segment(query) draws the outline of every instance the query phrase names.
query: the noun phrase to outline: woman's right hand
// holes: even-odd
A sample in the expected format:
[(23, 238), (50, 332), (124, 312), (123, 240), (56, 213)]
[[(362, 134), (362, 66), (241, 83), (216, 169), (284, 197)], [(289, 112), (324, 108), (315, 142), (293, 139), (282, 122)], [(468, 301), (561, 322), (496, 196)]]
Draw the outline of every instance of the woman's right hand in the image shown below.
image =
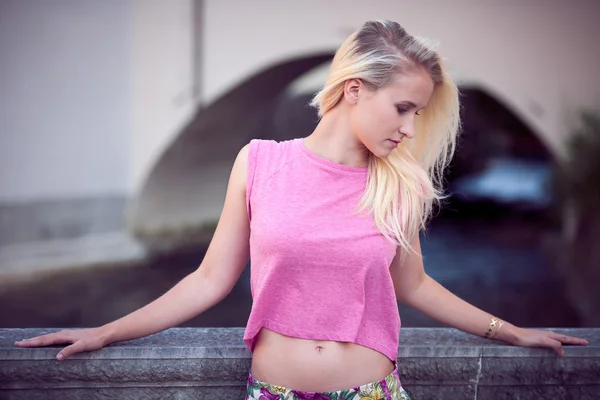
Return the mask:
[(57, 345), (70, 343), (70, 345), (64, 348), (57, 354), (56, 359), (61, 360), (66, 359), (72, 355), (78, 353), (97, 350), (103, 348), (107, 343), (105, 337), (100, 328), (87, 328), (89, 329), (64, 330), (54, 333), (47, 334), (15, 342), (14, 346), (24, 348)]

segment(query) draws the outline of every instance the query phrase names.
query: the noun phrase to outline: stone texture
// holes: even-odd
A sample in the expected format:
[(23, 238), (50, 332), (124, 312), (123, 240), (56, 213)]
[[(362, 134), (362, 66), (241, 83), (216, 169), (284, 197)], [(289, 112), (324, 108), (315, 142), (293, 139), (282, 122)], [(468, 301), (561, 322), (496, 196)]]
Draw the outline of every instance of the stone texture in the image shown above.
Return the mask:
[(245, 382), (250, 366), (250, 359), (231, 359), (177, 358), (175, 359), (151, 359), (91, 360), (71, 359), (60, 363), (54, 360), (16, 361), (3, 361), (0, 371), (0, 388), (5, 386), (11, 388), (41, 385), (48, 386), (58, 386), (75, 381), (80, 382), (109, 382), (116, 385), (143, 384), (151, 385), (156, 384), (166, 385), (197, 384), (202, 384), (206, 385), (218, 382)]
[[(422, 383), (426, 382), (433, 385), (441, 384), (445, 382), (451, 382), (463, 384), (467, 384), (476, 377), (479, 369), (479, 358), (441, 358), (428, 356), (422, 357), (399, 358), (398, 363), (401, 370), (401, 378), (402, 382), (417, 382)], [(429, 360), (424, 364), (423, 360)]]
[[(539, 382), (558, 385), (565, 383), (573, 385), (599, 384), (600, 370), (600, 357), (591, 357), (587, 358), (579, 357), (569, 358), (533, 357), (527, 358), (522, 357), (518, 358), (483, 358), (480, 385), (534, 385)], [(535, 374), (530, 374), (529, 371), (535, 371)]]
[(489, 386), (479, 387), (477, 394), (477, 399), (510, 400), (520, 399), (545, 400), (598, 400), (600, 397), (600, 385), (591, 385), (587, 386), (573, 385), (553, 385), (551, 386), (538, 385), (534, 386)]
[[(115, 398), (138, 399), (170, 398), (177, 399), (242, 399), (252, 356), (242, 341), (243, 328), (175, 328), (138, 340), (116, 343), (96, 352), (77, 355), (61, 363), (53, 359), (62, 346), (30, 349), (14, 348), (13, 341), (59, 330), (55, 329), (0, 329), (0, 399), (98, 399)], [(550, 350), (518, 348), (479, 338), (451, 329), (405, 328), (402, 332), (398, 361), (402, 383), (413, 399), (585, 399), (600, 398), (600, 329), (559, 329), (555, 331), (586, 338), (591, 342), (588, 347), (566, 347), (564, 358), (558, 358)]]
[(84, 399), (88, 400), (125, 399), (163, 400), (167, 399), (182, 400), (230, 399), (243, 399), (245, 395), (245, 388), (238, 385), (236, 386), (194, 387), (135, 387), (131, 388), (127, 387), (91, 388), (67, 388), (43, 390), (9, 391), (0, 391), (0, 399), (5, 400), (46, 400), (50, 399), (79, 400)]
[(475, 398), (475, 390), (474, 386), (454, 385), (450, 383), (438, 385), (428, 384), (423, 385), (419, 383), (420, 384), (407, 384), (403, 386), (407, 392), (411, 397), (412, 400), (471, 400)]

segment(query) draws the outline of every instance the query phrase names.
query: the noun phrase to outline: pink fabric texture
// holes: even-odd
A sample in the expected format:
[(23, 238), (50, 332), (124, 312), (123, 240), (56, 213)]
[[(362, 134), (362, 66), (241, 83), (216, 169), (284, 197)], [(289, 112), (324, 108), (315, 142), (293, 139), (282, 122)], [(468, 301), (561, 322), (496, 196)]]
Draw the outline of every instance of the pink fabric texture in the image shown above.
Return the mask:
[(355, 213), (367, 181), (367, 169), (344, 166), (319, 157), (306, 148), (302, 139), (281, 142), (262, 140), (251, 140), (249, 147), (247, 193), (247, 204), (251, 230), (250, 241), (252, 309), (244, 335), (245, 344), (253, 351), (257, 334), (263, 327), (287, 336), (316, 340), (328, 340), (354, 343), (371, 348), (382, 353), (392, 360), (397, 359), (400, 325), (400, 319), (389, 267), (395, 254), (396, 246), (385, 238), (374, 225), (373, 217)]

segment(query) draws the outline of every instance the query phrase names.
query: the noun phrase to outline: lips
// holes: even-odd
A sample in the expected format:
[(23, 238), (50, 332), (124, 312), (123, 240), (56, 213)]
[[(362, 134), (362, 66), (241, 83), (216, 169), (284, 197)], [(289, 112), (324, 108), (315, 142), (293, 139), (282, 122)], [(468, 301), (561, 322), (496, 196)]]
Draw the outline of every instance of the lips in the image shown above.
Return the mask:
[(400, 143), (400, 141), (392, 140), (393, 139), (388, 139), (390, 143), (391, 142), (394, 146), (394, 147), (398, 146)]

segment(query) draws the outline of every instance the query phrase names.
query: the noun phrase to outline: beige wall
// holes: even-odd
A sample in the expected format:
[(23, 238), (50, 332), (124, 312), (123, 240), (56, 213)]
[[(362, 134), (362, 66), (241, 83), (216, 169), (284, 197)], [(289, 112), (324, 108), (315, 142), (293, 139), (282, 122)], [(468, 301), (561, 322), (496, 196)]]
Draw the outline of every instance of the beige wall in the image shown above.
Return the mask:
[(140, 185), (158, 157), (176, 136), (195, 110), (198, 96), (199, 63), (197, 50), (200, 16), (196, 9), (201, 0), (142, 0), (83, 2), (76, 0), (3, 0), (0, 4), (0, 42), (2, 103), (0, 109), (0, 200), (17, 201), (112, 194), (129, 195)]
[(196, 109), (198, 92), (196, 67), (197, 63), (195, 45), (196, 24), (202, 21), (195, 21), (195, 0), (132, 0), (132, 31), (131, 56), (132, 62), (131, 75), (133, 83), (130, 107), (132, 120), (130, 166), (129, 173), (133, 183), (132, 192), (138, 190), (153, 166), (162, 153), (189, 120)]
[(121, 196), (128, 192), (131, 184), (129, 178), (130, 126), (129, 103), (131, 93), (129, 55), (130, 8), (128, 2), (108, 1), (83, 2), (78, 0), (1, 0), (0, 8), (0, 203), (25, 203), (51, 199), (56, 200), (105, 196)]

